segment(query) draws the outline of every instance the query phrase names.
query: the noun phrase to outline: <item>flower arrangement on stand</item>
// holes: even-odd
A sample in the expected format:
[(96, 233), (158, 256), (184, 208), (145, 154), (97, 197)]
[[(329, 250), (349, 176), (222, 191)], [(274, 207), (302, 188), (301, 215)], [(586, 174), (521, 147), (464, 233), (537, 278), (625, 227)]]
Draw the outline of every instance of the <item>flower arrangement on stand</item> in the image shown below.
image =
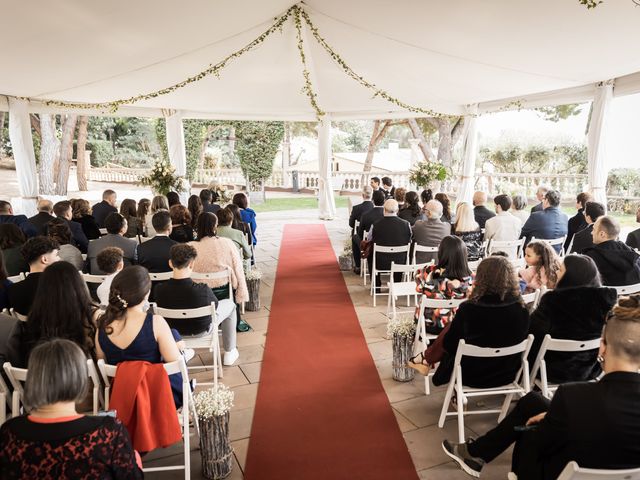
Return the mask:
[(340, 270), (344, 271), (348, 271), (352, 270), (353, 266), (353, 261), (352, 242), (351, 237), (352, 236), (348, 235), (344, 243), (343, 252), (339, 255), (338, 260), (339, 260)]
[(149, 186), (156, 195), (167, 195), (169, 192), (174, 191), (178, 193), (185, 191), (185, 185), (187, 182), (184, 177), (176, 175), (174, 166), (168, 163), (162, 161), (158, 161), (154, 165), (150, 172), (146, 175), (140, 178), (139, 184), (145, 186)]
[(202, 468), (203, 476), (208, 479), (222, 479), (230, 475), (233, 465), (233, 450), (230, 443), (229, 426), (230, 409), (233, 407), (234, 393), (231, 389), (223, 384), (218, 384), (213, 388), (202, 391), (194, 396), (194, 403), (200, 427), (200, 451), (202, 459)]
[(260, 308), (260, 287), (262, 272), (255, 268), (253, 268), (246, 273), (246, 278), (247, 286), (249, 294), (249, 301), (245, 305), (245, 309), (248, 311), (258, 311)]
[(402, 382), (407, 382), (413, 380), (415, 371), (406, 365), (413, 353), (413, 347), (416, 328), (414, 317), (412, 313), (408, 313), (391, 318), (387, 325), (387, 336), (392, 338), (393, 357), (392, 370), (393, 379)]
[(430, 161), (424, 161), (416, 164), (414, 168), (410, 170), (410, 175), (409, 180), (419, 188), (433, 188), (435, 182), (441, 182), (447, 180), (449, 173), (446, 167), (442, 164)]
[(233, 192), (229, 191), (225, 186), (217, 181), (212, 181), (206, 188), (210, 190), (216, 194), (218, 198), (216, 202), (222, 206), (230, 203), (233, 196)]

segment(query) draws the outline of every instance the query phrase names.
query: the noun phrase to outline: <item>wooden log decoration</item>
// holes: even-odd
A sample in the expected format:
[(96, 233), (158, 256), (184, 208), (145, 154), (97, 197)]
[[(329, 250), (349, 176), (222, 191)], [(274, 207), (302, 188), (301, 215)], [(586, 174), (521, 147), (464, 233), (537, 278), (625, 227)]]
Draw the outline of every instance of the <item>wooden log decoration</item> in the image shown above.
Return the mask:
[(414, 379), (415, 371), (407, 366), (407, 363), (412, 355), (414, 336), (394, 334), (392, 336), (392, 348), (393, 352), (392, 367), (392, 376), (394, 380), (401, 382), (408, 382)]
[(202, 461), (202, 472), (205, 479), (216, 480), (225, 478), (231, 473), (233, 465), (233, 450), (230, 444), (229, 437), (229, 420), (230, 415), (229, 412), (222, 415), (205, 418), (199, 417), (200, 431), (200, 450)]
[(247, 279), (247, 284), (249, 296), (249, 301), (245, 305), (245, 309), (248, 311), (258, 311), (260, 308), (260, 286), (261, 278), (256, 278), (254, 279)]

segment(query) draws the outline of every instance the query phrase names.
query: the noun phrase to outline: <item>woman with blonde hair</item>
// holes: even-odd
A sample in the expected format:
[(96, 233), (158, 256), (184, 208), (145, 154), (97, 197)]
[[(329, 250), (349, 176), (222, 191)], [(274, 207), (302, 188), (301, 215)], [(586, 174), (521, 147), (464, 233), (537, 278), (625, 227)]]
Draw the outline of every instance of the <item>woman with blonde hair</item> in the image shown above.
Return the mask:
[(152, 224), (152, 218), (155, 213), (162, 210), (169, 211), (169, 209), (166, 197), (162, 195), (158, 195), (152, 199), (150, 208), (148, 212), (145, 217), (145, 227), (148, 237), (153, 237), (157, 234)]
[(456, 214), (456, 220), (452, 230), (453, 234), (461, 238), (467, 247), (469, 261), (474, 261), (479, 260), (482, 254), (482, 248), (483, 234), (478, 224), (475, 220), (473, 210), (469, 203), (465, 202), (458, 203)]

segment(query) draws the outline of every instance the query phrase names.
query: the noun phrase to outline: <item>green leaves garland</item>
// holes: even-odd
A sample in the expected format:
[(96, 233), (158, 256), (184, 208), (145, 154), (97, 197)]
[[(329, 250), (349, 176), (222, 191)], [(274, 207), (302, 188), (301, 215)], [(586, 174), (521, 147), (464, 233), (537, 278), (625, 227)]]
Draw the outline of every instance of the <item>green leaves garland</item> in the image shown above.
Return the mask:
[(317, 95), (313, 89), (313, 86), (310, 77), (310, 73), (307, 67), (306, 58), (304, 50), (304, 45), (302, 33), (302, 24), (300, 16), (302, 10), (298, 7), (294, 5), (294, 22), (296, 30), (297, 46), (303, 68), (303, 72), (304, 82), (303, 91), (307, 96), (316, 113), (317, 120), (320, 121), (325, 114), (325, 113), (319, 106), (317, 100)]

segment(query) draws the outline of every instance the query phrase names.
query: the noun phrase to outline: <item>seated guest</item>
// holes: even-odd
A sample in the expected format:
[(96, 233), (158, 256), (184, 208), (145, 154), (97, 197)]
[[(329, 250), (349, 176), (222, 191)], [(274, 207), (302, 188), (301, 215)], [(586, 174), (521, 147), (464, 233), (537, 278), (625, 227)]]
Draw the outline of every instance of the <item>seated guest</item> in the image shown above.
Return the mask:
[(422, 205), (424, 210), (427, 203), (434, 198), (433, 194), (431, 189), (425, 189), (421, 192), (420, 196)]
[(617, 240), (620, 232), (620, 224), (616, 219), (610, 216), (602, 216), (594, 223), (593, 234), (594, 246), (584, 250), (583, 253), (593, 259), (600, 273), (604, 285), (611, 286), (622, 286), (640, 283), (640, 255), (621, 241)]
[(370, 178), (370, 185), (372, 189), (373, 192), (377, 191), (381, 191), (385, 196), (385, 201), (386, 199), (386, 192), (381, 186), (381, 181), (379, 177), (375, 176)]
[[(567, 255), (558, 272), (558, 280), (555, 289), (543, 295), (538, 306), (532, 314), (529, 333), (534, 335), (534, 342), (529, 354), (530, 365), (533, 366), (545, 335), (549, 334), (553, 339), (580, 340), (591, 340), (600, 337), (608, 313), (615, 304), (617, 299), (616, 289), (602, 288), (596, 264), (589, 257), (582, 255)], [(583, 352), (550, 352), (545, 355), (547, 378), (550, 383), (565, 383), (571, 381), (583, 381), (596, 379), (602, 372), (597, 359), (597, 352), (593, 351)]]
[[(502, 194), (494, 197), (496, 216), (487, 220), (485, 226), (485, 240), (508, 241), (514, 241), (519, 239), (522, 226), (521, 220), (510, 213), (511, 203), (511, 199), (508, 195)], [(513, 249), (512, 251), (507, 252), (512, 258), (516, 258), (516, 253)]]
[(29, 218), (29, 222), (33, 225), (36, 230), (38, 235), (42, 235), (46, 234), (45, 228), (48, 223), (55, 218), (52, 214), (53, 210), (53, 204), (50, 200), (44, 199), (40, 199), (37, 204), (37, 209), (38, 213), (34, 216)]
[(256, 219), (256, 215), (255, 211), (249, 208), (249, 199), (247, 195), (243, 192), (239, 192), (233, 196), (232, 203), (236, 205), (240, 208), (241, 217), (243, 222), (248, 223), (251, 229), (252, 241), (253, 245), (256, 245), (257, 241), (256, 233), (257, 227)]
[(83, 231), (82, 226), (78, 223), (72, 220), (72, 213), (71, 202), (67, 201), (60, 201), (53, 206), (53, 210), (57, 218), (61, 219), (67, 223), (70, 229), (72, 236), (72, 241), (73, 245), (77, 246), (81, 253), (87, 253), (88, 244), (88, 240)]
[[(640, 467), (640, 411), (637, 407), (640, 399), (640, 296), (621, 299), (605, 325), (599, 353), (605, 374), (598, 382), (579, 382), (560, 385), (550, 402), (538, 392), (531, 392), (519, 400), (514, 409), (494, 428), (479, 438), (462, 444), (443, 441), (444, 451), (459, 464), (464, 471), (478, 478), (485, 464), (490, 462), (515, 443), (511, 469), (519, 479), (556, 479), (569, 461), (575, 461), (580, 467), (594, 469), (630, 469)], [(531, 426), (526, 432), (518, 427)]]
[(199, 195), (202, 205), (203, 211), (206, 212), (214, 213), (221, 208), (219, 204), (212, 203), (213, 199), (212, 191), (206, 188), (201, 190)]
[(536, 191), (536, 198), (539, 203), (538, 203), (531, 208), (531, 213), (539, 212), (543, 211), (546, 207), (544, 205), (544, 200), (547, 193), (551, 189), (545, 185), (539, 185)]
[(570, 252), (581, 253), (586, 249), (594, 246), (593, 239), (593, 226), (597, 219), (606, 214), (604, 206), (599, 202), (586, 202), (584, 213), (587, 226), (574, 235), (571, 250)]
[[(636, 229), (628, 234), (627, 238), (625, 243), (630, 247), (634, 249), (640, 249), (640, 229)], [(640, 206), (636, 213), (636, 222), (640, 224)]]
[(24, 233), (17, 225), (8, 223), (6, 224), (0, 224), (0, 248), (6, 270), (9, 276), (14, 276), (20, 273), (29, 271), (29, 265), (24, 259), (21, 250), (26, 241)]
[(365, 240), (366, 234), (369, 233), (373, 224), (384, 216), (384, 211), (383, 206), (385, 202), (385, 194), (376, 189), (372, 194), (372, 198), (373, 208), (362, 214), (360, 218), (360, 223), (357, 232), (358, 237), (362, 240)]
[[(560, 193), (555, 190), (549, 190), (546, 194), (543, 201), (544, 209), (533, 213), (523, 226), (521, 236), (525, 238), (527, 244), (533, 236), (537, 239), (557, 239), (566, 235), (568, 227), (568, 217), (559, 209), (560, 199)], [(560, 252), (562, 246), (555, 247), (556, 252)]]
[(59, 247), (58, 243), (48, 237), (40, 236), (29, 239), (24, 245), (21, 251), (23, 256), (29, 267), (29, 274), (26, 279), (10, 286), (9, 291), (9, 302), (16, 312), (22, 315), (28, 315), (36, 296), (36, 291), (42, 274), (48, 266), (59, 260)]
[(401, 211), (404, 207), (405, 200), (405, 196), (407, 192), (405, 188), (400, 187), (395, 189), (394, 197), (393, 197), (398, 203), (399, 207), (399, 211)]
[(6, 201), (0, 201), (0, 225), (5, 224), (14, 224), (21, 229), (27, 238), (33, 237), (37, 235), (37, 230), (29, 221), (25, 215), (14, 215), (11, 204)]
[(92, 206), (93, 215), (99, 228), (105, 228), (105, 222), (108, 215), (112, 213), (117, 213), (118, 211), (116, 207), (117, 196), (115, 191), (108, 189), (103, 192), (102, 197), (102, 201)]
[(83, 399), (89, 386), (86, 357), (80, 348), (70, 340), (54, 339), (38, 345), (32, 352), (28, 366), (29, 374), (24, 385), (23, 401), (28, 415), (15, 416), (0, 427), (0, 443), (6, 447), (0, 450), (0, 470), (5, 478), (73, 478), (79, 480), (98, 479), (143, 479), (143, 474), (139, 466), (126, 428), (115, 418), (108, 415), (98, 416), (78, 415), (75, 404)]
[(83, 270), (85, 262), (79, 249), (72, 245), (72, 235), (68, 223), (59, 218), (54, 218), (48, 225), (47, 230), (48, 236), (59, 244), (59, 259), (70, 263), (78, 270)]
[(88, 201), (83, 199), (76, 199), (73, 204), (72, 211), (73, 221), (79, 223), (87, 239), (92, 240), (97, 239), (101, 236), (98, 225), (94, 217), (93, 217), (90, 205)]
[[(431, 200), (427, 202), (423, 211), (426, 216), (426, 220), (420, 220), (416, 221), (412, 228), (412, 238), (415, 243), (422, 246), (433, 247), (439, 247), (441, 241), (451, 233), (451, 225), (447, 223), (442, 222), (442, 204), (436, 200)], [(437, 255), (426, 252), (416, 252), (416, 259), (417, 263), (423, 263), (438, 259)]]
[[(224, 353), (223, 360), (223, 365), (231, 365), (240, 357), (236, 345), (236, 330), (237, 322), (236, 305), (232, 299), (226, 299), (218, 301), (211, 289), (205, 284), (192, 282), (191, 276), (197, 254), (196, 249), (187, 244), (177, 244), (171, 248), (171, 257), (169, 262), (173, 271), (173, 278), (154, 287), (157, 307), (175, 309), (189, 309), (207, 306), (215, 301), (217, 317), (220, 323), (222, 332)], [(201, 336), (210, 333), (213, 327), (211, 316), (191, 319), (166, 319), (170, 326), (174, 328), (183, 336)]]
[(445, 223), (451, 224), (455, 223), (456, 219), (454, 214), (452, 214), (451, 209), (451, 202), (448, 196), (442, 192), (438, 192), (434, 198), (442, 204), (442, 209), (443, 213), (442, 214), (441, 221)]
[(468, 261), (476, 261), (480, 259), (482, 255), (482, 249), (483, 235), (479, 225), (475, 219), (474, 212), (466, 202), (460, 202), (458, 206), (456, 214), (457, 219), (452, 229), (453, 234), (461, 238), (468, 248)]
[(561, 264), (560, 260), (554, 249), (545, 242), (537, 241), (529, 243), (525, 249), (525, 261), (527, 265), (525, 268), (519, 270), (518, 274), (525, 284), (527, 289), (534, 290), (544, 288), (549, 289), (553, 289), (556, 285)]
[[(459, 237), (447, 236), (442, 239), (438, 249), (437, 263), (430, 264), (416, 274), (415, 280), (417, 285), (416, 290), (431, 299), (458, 299), (465, 298), (470, 294), (473, 276), (467, 262), (467, 250), (465, 245)], [(455, 315), (456, 309), (430, 309), (424, 312), (424, 316), (427, 322), (426, 326), (428, 333), (437, 334), (441, 332)]]
[(365, 185), (362, 190), (362, 202), (354, 206), (351, 211), (349, 219), (349, 225), (351, 229), (352, 243), (352, 248), (354, 263), (354, 271), (356, 274), (360, 274), (361, 258), (360, 243), (362, 239), (357, 233), (355, 229), (355, 223), (356, 221), (360, 222), (363, 214), (371, 210), (374, 206), (371, 200), (372, 190), (370, 185)]
[[(423, 218), (421, 208), (419, 204), (419, 200), (417, 192), (413, 191), (408, 191), (404, 196), (404, 204), (403, 208), (399, 210), (398, 217), (409, 222), (409, 224), (413, 226), (417, 221)], [(396, 191), (396, 197), (398, 192), (405, 189), (398, 188)]]
[(168, 261), (170, 257), (170, 248), (178, 243), (169, 237), (172, 231), (172, 220), (168, 211), (160, 211), (153, 215), (152, 225), (156, 233), (154, 237), (139, 245), (137, 249), (138, 257), (138, 264), (144, 267), (151, 273), (158, 273), (171, 271)]
[(585, 217), (584, 212), (587, 202), (592, 201), (592, 197), (590, 193), (586, 192), (582, 192), (576, 196), (576, 205), (577, 213), (568, 220), (568, 227), (567, 238), (564, 245), (565, 251), (567, 250), (575, 234), (587, 227), (587, 223)]
[(218, 219), (217, 236), (230, 239), (235, 244), (243, 258), (247, 260), (251, 258), (252, 252), (246, 237), (239, 231), (232, 228), (233, 214), (229, 209), (226, 208), (220, 209), (215, 213)]
[[(142, 266), (131, 266), (124, 269), (116, 275), (112, 282), (106, 312), (97, 318), (98, 329), (95, 340), (97, 357), (105, 360), (107, 364), (115, 365), (127, 361), (147, 361), (151, 363), (173, 362), (179, 359), (181, 354), (174, 335), (166, 321), (161, 317), (143, 309), (148, 299), (151, 287), (151, 281), (147, 272)], [(174, 374), (169, 376), (176, 408), (182, 407), (182, 374)]]
[(94, 357), (94, 343), (95, 329), (94, 318), (96, 311), (81, 275), (72, 265), (66, 262), (56, 262), (41, 274), (34, 300), (26, 322), (19, 322), (14, 329), (10, 342), (9, 359), (14, 367), (26, 368), (31, 352), (39, 342), (56, 338), (64, 338), (74, 342), (83, 350), (86, 359)]
[(115, 276), (124, 268), (123, 253), (122, 249), (115, 247), (107, 247), (100, 252), (97, 257), (97, 264), (101, 271), (103, 271), (106, 276), (105, 280), (97, 287), (97, 296), (100, 302), (100, 305), (107, 306), (109, 302), (109, 295), (111, 284)]
[(145, 218), (145, 229), (148, 237), (153, 237), (156, 233), (153, 227), (152, 223), (152, 219), (155, 214), (156, 213), (163, 210), (168, 212), (169, 210), (167, 201), (165, 196), (161, 195), (155, 196), (152, 200), (150, 210), (147, 214)]
[(485, 192), (480, 191), (476, 191), (473, 196), (473, 205), (474, 207), (473, 212), (475, 221), (476, 221), (481, 229), (485, 228), (485, 224), (488, 219), (493, 218), (496, 214), (487, 208), (485, 205), (487, 201), (487, 196)]
[(120, 214), (124, 217), (127, 222), (127, 230), (124, 235), (126, 238), (133, 238), (143, 235), (143, 225), (137, 215), (137, 208), (135, 200), (131, 199), (124, 199), (120, 206)]
[(191, 216), (189, 211), (184, 205), (177, 204), (170, 207), (170, 215), (172, 222), (172, 229), (169, 237), (173, 240), (179, 243), (186, 243), (195, 239), (193, 227), (191, 225)]
[(8, 278), (3, 259), (2, 255), (0, 255), (0, 311), (10, 307), (8, 293), (9, 288), (12, 283)]
[[(512, 346), (522, 342), (527, 337), (529, 326), (529, 313), (522, 299), (515, 271), (508, 258), (501, 256), (491, 256), (486, 258), (479, 264), (476, 274), (474, 287), (468, 300), (459, 307), (447, 330), (442, 333), (441, 342), (435, 341), (429, 348), (412, 359), (408, 365), (426, 375), (435, 364), (439, 362), (433, 378), (434, 385), (444, 385), (450, 381), (459, 340), (464, 339), (467, 344), (483, 347), (495, 348)], [(480, 358), (466, 357), (462, 359), (462, 381), (464, 385), (476, 388), (484, 388), (497, 387), (512, 382), (521, 366), (521, 355), (498, 358)]]
[(390, 177), (386, 176), (381, 178), (381, 183), (382, 183), (381, 187), (385, 194), (386, 198), (386, 200), (390, 199), (394, 199), (395, 195), (395, 188), (392, 184), (392, 180)]
[[(410, 224), (405, 220), (398, 218), (398, 202), (392, 199), (390, 199), (384, 202), (383, 213), (383, 217), (375, 222), (372, 229), (371, 241), (376, 245), (381, 246), (405, 246), (411, 244), (411, 237), (412, 233)], [(407, 253), (389, 254), (384, 253), (376, 254), (376, 270), (390, 270), (392, 261), (398, 264), (405, 264), (409, 262), (407, 260), (408, 252)], [(373, 261), (373, 247), (370, 256), (367, 260), (370, 273), (374, 271), (372, 269)], [(378, 275), (375, 279), (376, 288), (380, 288), (380, 278)], [(396, 274), (397, 277), (394, 281), (401, 281), (401, 274)]]
[(146, 218), (149, 212), (151, 204), (150, 200), (146, 198), (143, 198), (138, 201), (137, 212), (137, 218), (142, 230), (142, 234), (145, 238), (148, 236), (146, 228)]
[(181, 205), (179, 193), (172, 191), (167, 194), (167, 199), (169, 208), (170, 210), (172, 206), (177, 205)]
[(527, 198), (523, 195), (519, 194), (512, 197), (512, 207), (510, 213), (521, 220), (523, 226), (529, 218), (529, 213), (525, 209), (527, 205)]
[(236, 230), (241, 231), (246, 238), (249, 243), (252, 241), (250, 227), (247, 223), (242, 220), (241, 211), (237, 205), (230, 203), (225, 208), (229, 209), (233, 214), (234, 218), (232, 224), (232, 228)]
[(192, 228), (195, 228), (197, 218), (203, 210), (203, 206), (199, 196), (195, 195), (191, 195), (188, 200), (188, 209), (190, 213), (191, 217), (191, 224)]
[(97, 255), (104, 249), (108, 247), (117, 247), (123, 250), (125, 266), (131, 265), (137, 263), (137, 249), (138, 245), (135, 240), (125, 238), (124, 235), (128, 228), (127, 223), (123, 216), (118, 213), (112, 213), (105, 219), (105, 224), (108, 234), (96, 240), (91, 241), (89, 246), (87, 259), (90, 265), (90, 272), (95, 275), (103, 275), (105, 274), (99, 267), (97, 263)]

